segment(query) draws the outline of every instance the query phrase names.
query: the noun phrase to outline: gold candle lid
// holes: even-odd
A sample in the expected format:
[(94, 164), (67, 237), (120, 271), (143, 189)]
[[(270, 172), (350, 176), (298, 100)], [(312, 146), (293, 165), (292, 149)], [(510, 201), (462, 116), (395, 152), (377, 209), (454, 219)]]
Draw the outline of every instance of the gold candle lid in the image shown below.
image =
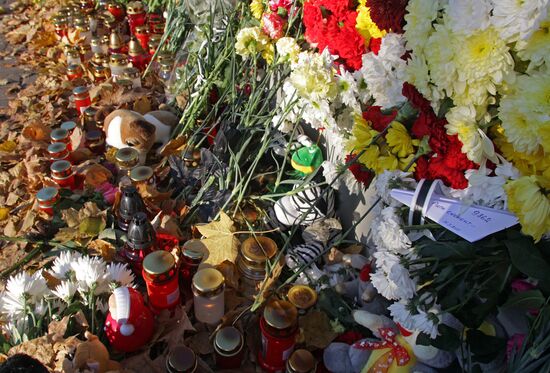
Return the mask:
[(146, 34), (148, 33), (148, 29), (146, 25), (140, 25), (135, 27), (135, 34)]
[(128, 64), (128, 59), (126, 55), (125, 54), (121, 54), (115, 53), (116, 54), (111, 54), (109, 63), (113, 65), (114, 66), (124, 66)]
[(90, 51), (91, 51), (91, 45), (87, 44), (80, 44), (78, 47), (79, 51), (81, 54), (85, 54)]
[(193, 286), (200, 294), (205, 295), (212, 294), (216, 293), (223, 288), (224, 284), (224, 278), (221, 272), (214, 268), (207, 268), (200, 270), (194, 275), (192, 280)]
[(173, 64), (174, 60), (174, 58), (172, 54), (167, 52), (162, 52), (158, 54), (156, 58), (160, 65), (161, 63), (161, 65), (165, 62), (170, 64), (171, 65)]
[(95, 120), (95, 117), (98, 111), (94, 108), (93, 107), (89, 107), (85, 109), (83, 114), (86, 120)]
[(229, 356), (237, 354), (241, 350), (243, 346), (243, 337), (241, 332), (236, 328), (232, 326), (228, 326), (223, 328), (222, 328), (215, 334), (214, 341), (214, 348), (220, 355), (225, 356)]
[(115, 155), (116, 160), (120, 166), (128, 168), (136, 166), (139, 162), (139, 153), (136, 149), (129, 147), (125, 148), (118, 149)]
[(197, 360), (196, 355), (193, 350), (182, 344), (175, 346), (171, 348), (170, 352), (166, 361), (166, 371), (189, 372), (187, 371), (195, 372), (197, 365)]
[(80, 65), (76, 64), (71, 64), (67, 66), (67, 71), (69, 74), (73, 74), (82, 71), (82, 67)]
[(262, 265), (268, 260), (272, 258), (277, 252), (277, 246), (275, 242), (271, 239), (267, 237), (261, 236), (253, 236), (248, 238), (242, 243), (241, 248), (241, 254), (244, 258), (250, 262), (256, 263)]
[(192, 239), (185, 242), (182, 248), (182, 255), (192, 260), (201, 260), (204, 256), (206, 251), (206, 247), (202, 241), (198, 239)]
[(53, 130), (52, 130), (50, 134), (50, 138), (55, 142), (58, 142), (65, 139), (69, 136), (69, 134), (67, 130), (62, 128), (58, 128)]
[(309, 373), (314, 371), (316, 367), (317, 363), (314, 357), (310, 351), (303, 349), (298, 349), (293, 352), (287, 362), (288, 366), (293, 373)]
[(133, 38), (129, 41), (128, 48), (128, 54), (131, 56), (139, 56), (144, 54), (145, 53), (140, 43), (134, 38)]
[(39, 202), (43, 202), (50, 201), (54, 199), (58, 196), (58, 189), (54, 187), (45, 187), (41, 189), (36, 193), (36, 197)]
[(66, 53), (67, 57), (74, 58), (80, 58), (80, 52), (74, 49), (69, 49), (71, 50), (67, 50)]
[(291, 303), (287, 301), (274, 299), (267, 304), (264, 309), (263, 315), (264, 319), (268, 325), (274, 328), (279, 330), (286, 329), (295, 325), (296, 324), (298, 312), (295, 306)]
[(114, 49), (118, 49), (122, 47), (122, 42), (121, 38), (117, 32), (113, 30), (110, 35), (109, 38), (109, 48)]
[(87, 87), (85, 86), (80, 86), (73, 89), (73, 93), (76, 98), (83, 98), (89, 95), (89, 92)]
[(131, 15), (140, 14), (144, 12), (144, 6), (142, 2), (138, 1), (132, 1), (134, 2), (129, 2), (127, 5), (127, 14)]
[(128, 67), (123, 70), (123, 77), (127, 78), (128, 79), (133, 79), (140, 78), (140, 73), (138, 69), (134, 67)]
[(175, 259), (173, 255), (169, 252), (162, 250), (158, 250), (152, 252), (146, 256), (143, 262), (143, 268), (148, 274), (155, 275), (159, 275), (164, 274), (170, 271), (175, 265)]
[(160, 42), (162, 38), (162, 36), (160, 35), (154, 34), (150, 36), (149, 41), (152, 42), (160, 43)]
[(307, 309), (313, 306), (317, 301), (317, 293), (311, 287), (304, 285), (295, 285), (290, 288), (287, 294), (288, 299), (296, 308), (301, 309)]
[(63, 160), (59, 160), (54, 162), (53, 162), (50, 167), (50, 171), (57, 173), (62, 173), (67, 171), (71, 169), (71, 164), (69, 161)]
[(108, 59), (107, 55), (100, 53), (94, 53), (93, 57), (92, 58), (92, 62), (97, 66), (102, 66), (107, 59)]
[(103, 35), (100, 40), (101, 40), (101, 44), (109, 45), (110, 39), (110, 35)]
[(135, 182), (140, 182), (148, 180), (154, 175), (153, 169), (151, 167), (147, 166), (140, 166), (133, 168), (131, 172), (130, 173), (130, 179)]
[(93, 65), (92, 70), (94, 77), (99, 78), (107, 78), (107, 69), (105, 66), (101, 65)]

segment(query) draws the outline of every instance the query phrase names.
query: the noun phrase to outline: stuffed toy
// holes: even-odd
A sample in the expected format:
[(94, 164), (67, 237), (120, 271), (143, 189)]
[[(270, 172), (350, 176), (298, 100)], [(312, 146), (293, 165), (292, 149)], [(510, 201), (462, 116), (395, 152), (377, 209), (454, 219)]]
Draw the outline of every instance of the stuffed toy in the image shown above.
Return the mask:
[(130, 110), (115, 110), (105, 118), (103, 127), (108, 145), (118, 149), (128, 147), (132, 147), (139, 151), (140, 155), (140, 159), (144, 161), (147, 154), (155, 144), (165, 145), (169, 141), (172, 129), (178, 124), (178, 117), (170, 111), (164, 110), (153, 111), (143, 115)]
[(89, 332), (85, 332), (86, 341), (80, 344), (76, 348), (72, 362), (68, 362), (69, 366), (64, 367), (64, 371), (70, 372), (91, 371), (98, 373), (104, 373), (110, 371), (115, 371), (120, 369), (121, 365), (117, 362), (110, 359), (109, 353), (106, 347), (98, 338), (98, 337)]

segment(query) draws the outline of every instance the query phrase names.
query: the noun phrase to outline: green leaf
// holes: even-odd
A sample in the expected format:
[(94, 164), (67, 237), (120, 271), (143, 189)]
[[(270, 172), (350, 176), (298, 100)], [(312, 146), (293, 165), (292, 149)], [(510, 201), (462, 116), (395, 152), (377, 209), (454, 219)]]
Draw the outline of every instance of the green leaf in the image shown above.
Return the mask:
[(471, 351), (474, 356), (474, 361), (484, 363), (488, 363), (494, 360), (506, 347), (506, 339), (487, 335), (480, 331), (475, 329), (471, 329), (467, 331), (467, 342), (470, 346)]
[(86, 235), (91, 236), (96, 236), (105, 229), (106, 225), (105, 220), (100, 217), (87, 217), (80, 223), (79, 228), (79, 232)]
[(442, 350), (449, 351), (455, 351), (460, 345), (460, 338), (459, 331), (444, 324), (439, 324), (438, 329), (439, 335), (435, 339), (431, 339), (428, 335), (424, 333), (420, 333), (416, 341), (417, 344), (427, 346), (432, 346)]
[(435, 257), (441, 259), (458, 258), (456, 259), (475, 258), (475, 247), (467, 242), (466, 241), (450, 242), (434, 242), (430, 240), (417, 245), (417, 247), (422, 257)]
[(509, 240), (505, 241), (505, 244), (508, 249), (513, 265), (524, 274), (540, 281), (539, 285), (541, 289), (547, 293), (550, 293), (550, 265), (545, 260), (537, 247), (533, 243), (532, 239), (526, 238), (522, 238), (514, 240)]
[(515, 307), (529, 309), (537, 309), (541, 307), (545, 302), (545, 298), (540, 290), (531, 290), (523, 292), (517, 293), (512, 295), (508, 300), (501, 308), (508, 308)]

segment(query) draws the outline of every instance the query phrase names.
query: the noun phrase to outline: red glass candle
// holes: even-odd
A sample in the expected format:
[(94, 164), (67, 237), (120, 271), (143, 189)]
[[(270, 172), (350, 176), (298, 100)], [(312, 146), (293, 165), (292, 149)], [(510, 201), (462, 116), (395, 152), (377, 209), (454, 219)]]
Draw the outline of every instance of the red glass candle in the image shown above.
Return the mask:
[(260, 319), (260, 326), (262, 338), (262, 348), (258, 353), (258, 361), (262, 368), (268, 372), (272, 373), (284, 370), (286, 362), (295, 348), (296, 336), (298, 331), (297, 318), (298, 313), (296, 307), (289, 302), (275, 299), (269, 302), (264, 309), (263, 315)]
[(69, 132), (65, 129), (61, 128), (58, 128), (51, 131), (50, 134), (51, 143), (61, 142), (62, 143), (66, 144), (66, 146), (69, 152), (72, 151), (70, 136)]
[(72, 190), (75, 188), (75, 178), (71, 163), (66, 160), (60, 160), (52, 163), (50, 167), (52, 179), (62, 188), (68, 188)]
[(122, 5), (115, 2), (110, 2), (107, 8), (108, 10), (114, 17), (118, 22), (122, 21), (124, 19), (125, 13), (124, 9)]
[(72, 135), (72, 134), (74, 130), (77, 126), (76, 122), (72, 121), (66, 121), (61, 124), (60, 128), (67, 130), (69, 134), (69, 136)]
[(82, 67), (76, 64), (72, 64), (67, 67), (67, 76), (70, 81), (74, 80), (78, 78), (82, 78), (84, 73)]
[(59, 36), (57, 37), (63, 38), (64, 36), (68, 36), (68, 30), (69, 26), (67, 21), (64, 18), (63, 20), (59, 20), (55, 22), (54, 26), (55, 28), (55, 33)]
[(166, 360), (166, 373), (193, 373), (197, 371), (197, 367), (198, 363), (196, 356), (193, 350), (182, 344), (180, 344), (170, 348), (170, 352)]
[(134, 1), (127, 4), (127, 15), (128, 21), (130, 28), (132, 34), (135, 34), (135, 29), (137, 26), (141, 26), (146, 24), (147, 16), (142, 2), (138, 1)]
[(148, 16), (148, 22), (151, 34), (152, 33), (154, 33), (155, 25), (164, 23), (164, 20), (161, 14), (155, 13), (150, 13)]
[(68, 160), (70, 152), (68, 151), (66, 143), (56, 142), (51, 144), (50, 144), (47, 149), (49, 158), (52, 163), (56, 161), (63, 160)]
[(88, 88), (84, 86), (80, 86), (73, 89), (73, 93), (75, 102), (75, 104), (77, 111), (81, 114), (83, 113), (85, 109), (91, 106), (91, 100)]
[(220, 329), (215, 335), (213, 344), (214, 346), (216, 366), (221, 369), (238, 369), (242, 363), (244, 352), (244, 340), (241, 332), (236, 328), (232, 326), (228, 326)]
[(143, 71), (147, 65), (149, 61), (149, 57), (147, 53), (142, 49), (140, 42), (136, 39), (132, 38), (129, 43), (128, 48), (129, 61), (131, 62), (133, 67), (137, 68), (138, 70)]
[(186, 242), (181, 249), (180, 270), (180, 288), (186, 299), (187, 298), (192, 296), (191, 288), (193, 276), (195, 275), (206, 251), (204, 245), (201, 240), (194, 239)]
[(170, 252), (159, 250), (148, 254), (143, 262), (143, 270), (142, 274), (145, 281), (149, 298), (149, 302), (153, 310), (172, 309), (180, 303), (180, 294), (178, 280), (178, 274), (174, 257)]
[(148, 50), (149, 36), (146, 25), (140, 25), (142, 26), (137, 26), (135, 29), (135, 36), (139, 42), (143, 50), (146, 51)]
[(37, 192), (36, 197), (38, 201), (38, 205), (39, 209), (47, 213), (48, 215), (53, 216), (53, 207), (59, 199), (59, 194), (57, 188), (51, 187), (46, 187), (41, 189)]

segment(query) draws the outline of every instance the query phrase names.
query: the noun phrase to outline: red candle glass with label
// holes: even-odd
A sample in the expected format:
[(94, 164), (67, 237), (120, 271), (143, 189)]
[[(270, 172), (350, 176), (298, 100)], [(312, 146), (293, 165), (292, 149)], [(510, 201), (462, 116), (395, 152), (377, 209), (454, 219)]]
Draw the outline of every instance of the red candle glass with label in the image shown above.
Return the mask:
[(74, 80), (78, 78), (82, 78), (84, 73), (82, 68), (81, 65), (76, 64), (72, 64), (67, 67), (67, 76), (70, 81)]
[(215, 335), (213, 344), (215, 353), (216, 366), (220, 369), (238, 369), (242, 363), (244, 352), (244, 339), (241, 332), (236, 328), (232, 326), (226, 326), (228, 327), (221, 328)]
[(88, 88), (84, 86), (80, 86), (73, 89), (74, 100), (75, 102), (75, 106), (79, 114), (83, 113), (85, 109), (91, 106), (91, 100)]
[(145, 25), (147, 20), (147, 16), (142, 2), (138, 1), (134, 1), (127, 4), (127, 15), (128, 21), (130, 28), (132, 34), (135, 34), (135, 27)]
[(275, 299), (271, 301), (265, 306), (263, 314), (260, 320), (260, 325), (262, 341), (262, 347), (258, 354), (258, 362), (265, 371), (272, 373), (284, 370), (286, 362), (294, 350), (298, 330), (297, 319), (298, 313), (296, 307), (289, 302)]
[(115, 2), (111, 2), (107, 7), (107, 9), (114, 17), (118, 22), (122, 21), (124, 19), (125, 13), (124, 9), (122, 5)]
[(53, 214), (53, 207), (59, 199), (59, 194), (57, 188), (51, 187), (46, 187), (39, 190), (36, 195), (37, 200), (39, 209), (45, 212), (52, 217)]
[(178, 274), (174, 256), (170, 252), (159, 250), (148, 254), (143, 262), (143, 270), (142, 274), (146, 284), (149, 298), (149, 302), (153, 310), (172, 309), (180, 303), (180, 294), (178, 280)]
[(67, 188), (71, 189), (71, 190), (75, 188), (75, 179), (74, 174), (71, 163), (66, 160), (60, 160), (52, 163), (50, 167), (52, 179), (62, 188)]
[(143, 50), (146, 51), (148, 50), (149, 36), (146, 25), (142, 25), (140, 26), (136, 26), (134, 34), (136, 38), (139, 42)]
[(67, 145), (63, 143), (59, 142), (55, 142), (55, 143), (50, 144), (47, 149), (49, 158), (51, 162), (53, 162), (61, 160), (69, 160), (69, 155), (70, 153), (67, 148)]
[(206, 248), (201, 240), (193, 239), (186, 242), (181, 249), (180, 270), (180, 289), (186, 298), (192, 296), (191, 286), (193, 277), (196, 273), (200, 264), (201, 263), (206, 252)]
[(51, 131), (50, 134), (51, 143), (61, 142), (62, 143), (66, 144), (66, 146), (70, 153), (72, 150), (70, 136), (69, 132), (65, 129), (61, 128), (58, 128)]

